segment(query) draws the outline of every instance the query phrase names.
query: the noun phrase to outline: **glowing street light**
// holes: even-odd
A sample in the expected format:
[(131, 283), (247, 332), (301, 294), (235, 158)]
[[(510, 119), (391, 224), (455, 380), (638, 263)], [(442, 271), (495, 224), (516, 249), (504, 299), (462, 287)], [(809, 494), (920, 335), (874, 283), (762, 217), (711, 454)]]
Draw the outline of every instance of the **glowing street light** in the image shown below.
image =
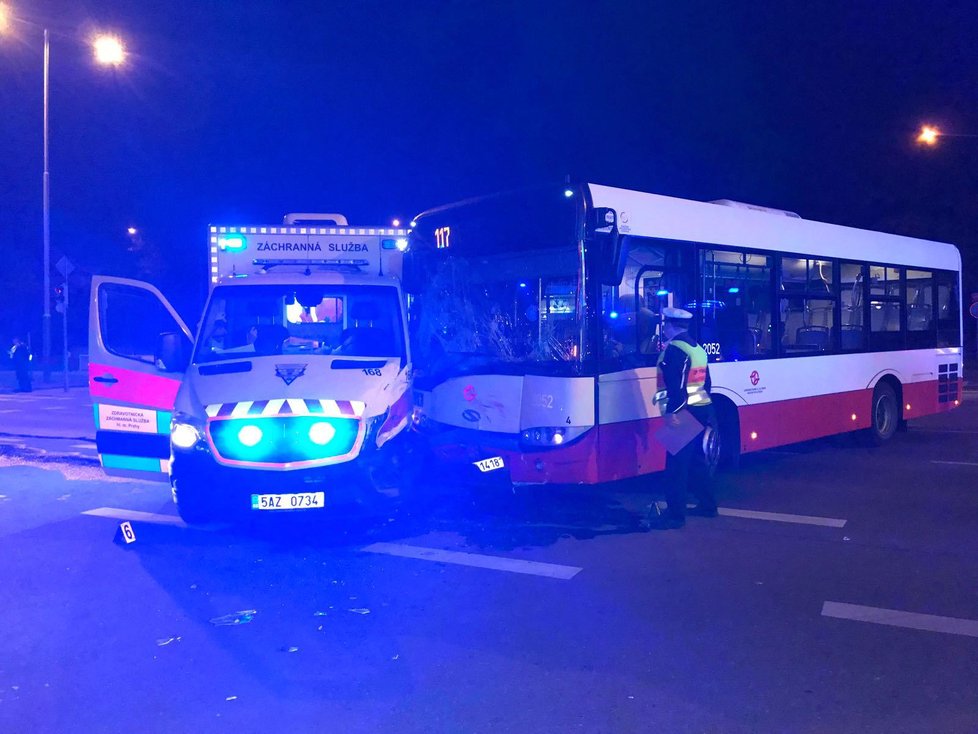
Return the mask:
[(936, 145), (938, 139), (941, 135), (940, 131), (937, 127), (930, 125), (923, 125), (916, 139), (918, 143), (930, 146)]
[(120, 66), (125, 60), (125, 49), (123, 43), (117, 36), (111, 35), (99, 35), (94, 39), (93, 44), (94, 55), (97, 62), (102, 65), (111, 66)]
[(135, 236), (137, 233), (137, 228), (131, 226), (127, 228), (127, 233), (131, 236)]
[(9, 8), (6, 3), (0, 2), (0, 34), (5, 33), (10, 29), (11, 20)]

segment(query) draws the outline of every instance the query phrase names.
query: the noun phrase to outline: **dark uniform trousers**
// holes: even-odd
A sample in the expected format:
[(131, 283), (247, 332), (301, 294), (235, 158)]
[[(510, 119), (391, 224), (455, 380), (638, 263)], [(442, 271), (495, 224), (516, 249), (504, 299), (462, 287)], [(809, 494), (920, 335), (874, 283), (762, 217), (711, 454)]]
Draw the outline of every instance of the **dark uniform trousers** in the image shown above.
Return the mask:
[[(667, 513), (671, 518), (684, 519), (687, 495), (690, 489), (696, 497), (698, 503), (704, 508), (715, 508), (716, 502), (707, 484), (708, 478), (699, 476), (691, 484), (690, 477), (695, 456), (702, 451), (703, 431), (699, 434), (674, 455), (667, 453), (665, 479), (666, 477), (665, 497), (668, 507)], [(686, 408), (705, 428), (715, 423), (713, 405), (698, 406), (691, 406)]]

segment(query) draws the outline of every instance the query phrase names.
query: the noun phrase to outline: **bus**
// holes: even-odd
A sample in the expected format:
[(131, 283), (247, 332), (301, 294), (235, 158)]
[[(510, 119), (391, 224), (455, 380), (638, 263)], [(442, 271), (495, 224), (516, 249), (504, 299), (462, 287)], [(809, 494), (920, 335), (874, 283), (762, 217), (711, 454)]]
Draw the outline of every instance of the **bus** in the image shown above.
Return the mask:
[(654, 404), (663, 307), (681, 307), (694, 313), (692, 333), (708, 353), (719, 428), (703, 442), (708, 461), (735, 464), (741, 454), (857, 430), (873, 442), (885, 442), (914, 418), (949, 410), (959, 405), (962, 370), (961, 257), (954, 245), (806, 220), (793, 213), (729, 201), (701, 202), (592, 184), (544, 187), (471, 199), (426, 211), (414, 220), (404, 270), (415, 359), (414, 422), (438, 457), (474, 473), (497, 471), (515, 485), (600, 483), (662, 471), (666, 452), (654, 437), (661, 426), (661, 407)]

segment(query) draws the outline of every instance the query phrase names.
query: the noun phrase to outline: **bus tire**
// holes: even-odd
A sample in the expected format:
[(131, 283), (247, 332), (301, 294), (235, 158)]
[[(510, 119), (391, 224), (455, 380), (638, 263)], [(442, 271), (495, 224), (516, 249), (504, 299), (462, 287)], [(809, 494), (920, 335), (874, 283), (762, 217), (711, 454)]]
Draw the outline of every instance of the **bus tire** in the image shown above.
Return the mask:
[(902, 418), (894, 389), (886, 381), (879, 381), (874, 389), (871, 408), (871, 426), (864, 434), (868, 443), (873, 446), (881, 445), (890, 439), (897, 431)]
[(717, 418), (717, 439), (719, 444), (717, 448), (718, 459), (717, 466), (721, 471), (732, 471), (738, 469), (740, 462), (740, 433), (739, 416), (737, 408), (733, 403), (723, 399), (715, 400), (715, 407)]

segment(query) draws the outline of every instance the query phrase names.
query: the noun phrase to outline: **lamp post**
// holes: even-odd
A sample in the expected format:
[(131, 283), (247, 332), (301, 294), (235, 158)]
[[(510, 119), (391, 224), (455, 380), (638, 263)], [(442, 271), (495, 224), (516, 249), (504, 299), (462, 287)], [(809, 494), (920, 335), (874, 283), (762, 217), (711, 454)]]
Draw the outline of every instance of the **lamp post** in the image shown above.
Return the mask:
[[(50, 32), (48, 28), (43, 28), (43, 155), (42, 194), (43, 301), (42, 320), (43, 369), (46, 378), (50, 372), (51, 342), (50, 224), (50, 199), (49, 142), (49, 87), (50, 65)], [(101, 34), (92, 39), (92, 45), (96, 62), (101, 65), (118, 66), (125, 61), (125, 49), (119, 38), (111, 35)], [(8, 33), (15, 19), (7, 3), (0, 2), (0, 34)]]

